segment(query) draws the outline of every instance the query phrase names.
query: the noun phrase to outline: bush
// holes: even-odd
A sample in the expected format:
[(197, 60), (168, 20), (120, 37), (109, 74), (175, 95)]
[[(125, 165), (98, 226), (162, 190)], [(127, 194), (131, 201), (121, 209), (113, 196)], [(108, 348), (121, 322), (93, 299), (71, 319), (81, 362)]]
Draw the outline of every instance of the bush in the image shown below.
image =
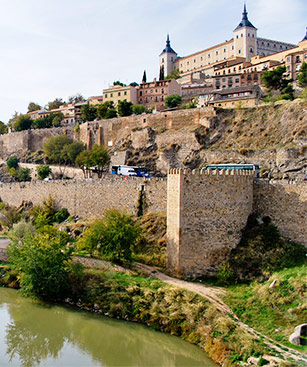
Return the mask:
[(35, 229), (32, 223), (26, 222), (24, 219), (13, 225), (12, 229), (9, 232), (9, 236), (14, 239), (22, 239), (28, 235), (32, 235), (35, 233)]
[(13, 168), (17, 169), (18, 167), (18, 165), (19, 161), (17, 157), (13, 156), (14, 157), (10, 157), (7, 161), (7, 168), (9, 169)]
[(111, 209), (106, 212), (104, 218), (97, 221), (85, 231), (84, 235), (78, 243), (78, 249), (83, 250), (87, 250), (93, 253), (97, 251), (110, 260), (119, 263), (130, 262), (132, 258), (132, 250), (140, 234), (140, 228), (133, 220), (131, 215), (125, 213), (118, 210)]
[(51, 172), (51, 170), (49, 166), (47, 165), (40, 165), (36, 167), (36, 169), (38, 176), (40, 180), (44, 180), (47, 176), (48, 177)]
[(17, 177), (19, 181), (31, 181), (31, 170), (28, 168), (19, 168), (17, 172)]
[(57, 230), (53, 228), (45, 228), (44, 231), (32, 236), (29, 235), (18, 241), (13, 241), (8, 247), (9, 259), (14, 268), (22, 273), (20, 284), (22, 292), (26, 295), (43, 298), (49, 300), (55, 300), (67, 296), (68, 286), (68, 276), (71, 272), (71, 259), (72, 249), (67, 246), (68, 236), (66, 233)]
[(54, 214), (54, 218), (55, 222), (60, 223), (61, 223), (66, 220), (69, 216), (70, 215), (67, 209), (65, 208), (63, 208), (59, 210)]
[(174, 108), (180, 105), (182, 101), (182, 97), (176, 94), (174, 94), (169, 96), (165, 99), (165, 103), (166, 107), (170, 108)]
[(43, 201), (43, 205), (38, 205), (32, 208), (29, 214), (33, 216), (33, 220), (35, 224), (38, 228), (42, 227), (46, 225), (50, 225), (55, 222), (60, 223), (65, 220), (69, 217), (69, 213), (66, 208), (63, 208), (57, 211), (55, 207), (54, 201), (50, 195), (48, 199), (49, 200)]

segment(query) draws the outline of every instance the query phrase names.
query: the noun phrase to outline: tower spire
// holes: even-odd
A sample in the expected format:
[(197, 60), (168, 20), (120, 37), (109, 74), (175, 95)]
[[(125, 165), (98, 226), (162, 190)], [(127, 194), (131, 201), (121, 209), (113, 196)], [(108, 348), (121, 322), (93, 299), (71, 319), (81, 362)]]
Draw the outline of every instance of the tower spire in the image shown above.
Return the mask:
[(244, 1), (243, 13), (242, 14), (242, 19), (238, 26), (237, 26), (235, 30), (240, 29), (238, 28), (246, 27), (255, 28), (251, 22), (249, 21), (248, 17), (248, 13), (246, 9), (246, 2)]
[(177, 53), (172, 49), (170, 45), (170, 41), (169, 34), (167, 34), (166, 42), (166, 46), (162, 52), (161, 54), (166, 53), (173, 53), (177, 55)]
[(306, 28), (306, 33), (304, 37), (301, 42), (304, 41), (306, 41), (307, 39), (307, 26)]

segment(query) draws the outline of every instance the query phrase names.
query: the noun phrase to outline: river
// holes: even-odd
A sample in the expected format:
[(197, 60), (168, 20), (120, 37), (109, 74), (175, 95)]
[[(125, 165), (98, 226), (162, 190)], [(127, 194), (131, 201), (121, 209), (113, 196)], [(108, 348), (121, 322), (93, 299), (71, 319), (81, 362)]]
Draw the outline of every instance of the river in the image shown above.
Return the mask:
[(200, 366), (209, 367), (217, 365), (209, 359), (201, 349), (176, 337), (154, 331), (144, 326), (132, 323), (110, 319), (106, 317), (64, 307), (39, 303), (20, 296), (16, 290), (0, 288), (0, 367), (13, 366), (33, 367), (38, 366), (72, 366), (76, 367), (117, 366)]

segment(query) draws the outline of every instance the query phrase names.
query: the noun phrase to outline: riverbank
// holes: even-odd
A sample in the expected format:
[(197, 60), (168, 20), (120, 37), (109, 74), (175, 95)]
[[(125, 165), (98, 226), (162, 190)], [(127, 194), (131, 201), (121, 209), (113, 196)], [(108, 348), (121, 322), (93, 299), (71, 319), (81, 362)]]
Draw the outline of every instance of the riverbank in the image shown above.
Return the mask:
[[(157, 330), (178, 336), (185, 340), (197, 345), (207, 352), (210, 358), (217, 363), (224, 366), (239, 365), (251, 366), (256, 364), (248, 363), (249, 357), (262, 358), (267, 358), (273, 353), (260, 338), (252, 335), (245, 330), (233, 319), (219, 310), (206, 299), (192, 292), (169, 285), (156, 279), (133, 276), (121, 273), (91, 269), (86, 269), (70, 276), (71, 291), (67, 298), (59, 301), (75, 306), (81, 309), (114, 318), (141, 323)], [(0, 268), (1, 284), (17, 288), (18, 284), (18, 275), (7, 266)], [(278, 366), (287, 365), (284, 361), (278, 359)]]

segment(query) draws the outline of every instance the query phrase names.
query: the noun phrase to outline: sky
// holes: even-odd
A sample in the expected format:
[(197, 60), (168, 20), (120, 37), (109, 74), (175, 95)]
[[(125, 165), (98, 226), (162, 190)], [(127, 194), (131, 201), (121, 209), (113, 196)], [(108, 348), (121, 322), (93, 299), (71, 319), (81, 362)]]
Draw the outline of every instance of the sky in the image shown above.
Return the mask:
[[(34, 102), (43, 106), (56, 98), (67, 100), (69, 96), (80, 93), (85, 97), (101, 95), (103, 89), (111, 85), (117, 80), (127, 83), (134, 82), (140, 83), (145, 69), (148, 82), (159, 75), (159, 55), (165, 46), (166, 34), (170, 34), (171, 46), (181, 57), (199, 51), (232, 38), (232, 32), (242, 19), (243, 0), (68, 0), (0, 0), (0, 121), (7, 122), (15, 112), (26, 113), (29, 102)], [(249, 21), (259, 30), (257, 36), (297, 44), (305, 36), (307, 23), (307, 0), (246, 0)]]

